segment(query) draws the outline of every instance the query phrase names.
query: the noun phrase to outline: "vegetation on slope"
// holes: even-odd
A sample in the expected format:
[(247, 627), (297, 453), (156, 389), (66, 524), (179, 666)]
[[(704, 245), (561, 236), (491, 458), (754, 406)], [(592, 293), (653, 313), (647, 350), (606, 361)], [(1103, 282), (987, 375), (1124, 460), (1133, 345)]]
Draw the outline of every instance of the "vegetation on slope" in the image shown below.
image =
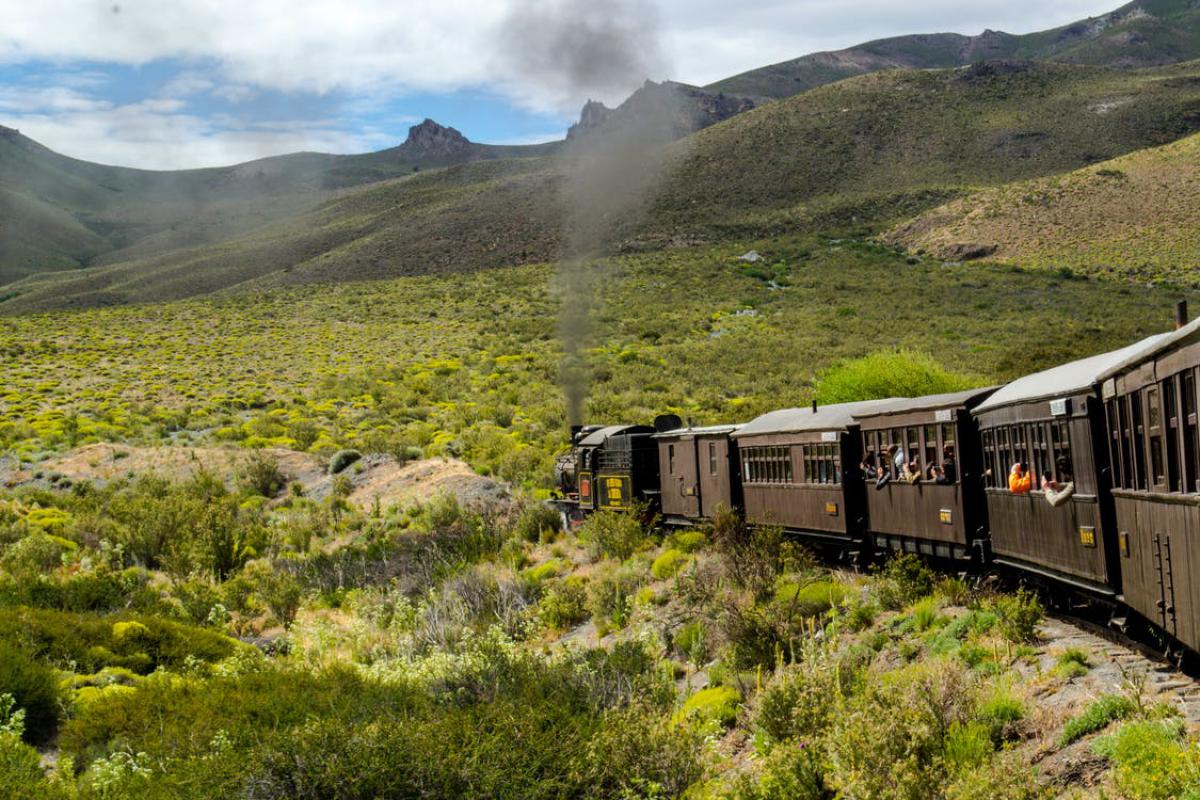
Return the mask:
[(965, 254), (1037, 268), (1066, 270), (1096, 276), (1151, 282), (1165, 281), (1194, 286), (1200, 278), (1195, 269), (1200, 241), (1200, 137), (1194, 136), (1160, 148), (1143, 151), (1060, 176), (1022, 182), (974, 194), (934, 210), (890, 232), (888, 240), (947, 259), (962, 258)]
[[(0, 449), (11, 463), (36, 464), (50, 452), (97, 440), (187, 444), (212, 440), (305, 450), (328, 457), (344, 446), (386, 453), (416, 447), (428, 455), (462, 456), (477, 469), (532, 486), (544, 482), (567, 425), (557, 383), (559, 294), (548, 266), (529, 266), (455, 276), (289, 289), (162, 305), (0, 318)], [(739, 259), (743, 247), (723, 246), (625, 256), (600, 266), (601, 305), (588, 351), (592, 382), (587, 418), (604, 422), (648, 420), (667, 410), (701, 421), (741, 421), (773, 408), (809, 403), (818, 373), (837, 362), (901, 348), (935, 356), (934, 369), (878, 368), (880, 374), (936, 375), (941, 368), (986, 384), (1132, 341), (1167, 327), (1177, 294), (991, 267), (948, 266), (859, 241), (804, 237), (753, 243), (763, 259), (752, 264)], [(1013, 324), (1055, 334), (1031, 340), (1010, 335)], [(852, 369), (838, 391), (862, 385)]]

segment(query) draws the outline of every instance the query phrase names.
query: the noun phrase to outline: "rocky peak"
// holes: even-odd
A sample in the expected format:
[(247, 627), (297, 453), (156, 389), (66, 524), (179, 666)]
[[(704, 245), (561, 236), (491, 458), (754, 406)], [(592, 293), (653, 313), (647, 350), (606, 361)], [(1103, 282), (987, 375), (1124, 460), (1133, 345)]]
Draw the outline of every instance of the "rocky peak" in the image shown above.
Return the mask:
[(408, 137), (404, 144), (404, 148), (420, 151), (423, 155), (446, 156), (459, 154), (470, 147), (471, 143), (461, 132), (454, 128), (441, 125), (427, 117), (423, 122), (410, 128)]
[(602, 103), (590, 100), (584, 105), (578, 122), (571, 126), (566, 137), (570, 140), (597, 131), (625, 125), (636, 125), (651, 119), (669, 119), (675, 137), (682, 137), (708, 126), (755, 107), (755, 102), (748, 98), (709, 92), (699, 88), (669, 81), (658, 83), (648, 80), (617, 108), (611, 110)]
[(567, 138), (572, 139), (589, 130), (600, 127), (609, 119), (614, 111), (600, 102), (589, 99), (584, 105), (578, 122), (570, 126), (567, 133)]

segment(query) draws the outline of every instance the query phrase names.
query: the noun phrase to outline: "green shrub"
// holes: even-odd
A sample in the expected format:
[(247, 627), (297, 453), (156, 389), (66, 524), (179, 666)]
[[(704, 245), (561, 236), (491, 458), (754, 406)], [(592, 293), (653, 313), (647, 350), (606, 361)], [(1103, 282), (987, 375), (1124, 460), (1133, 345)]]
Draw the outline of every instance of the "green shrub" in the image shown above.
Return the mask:
[(1180, 722), (1141, 721), (1126, 724), (1110, 735), (1097, 740), (1094, 749), (1112, 762), (1112, 781), (1122, 796), (1134, 800), (1173, 800), (1177, 798), (1194, 798), (1200, 790), (1200, 749), (1184, 742)]
[(523, 571), (522, 575), (528, 580), (535, 583), (540, 583), (559, 576), (571, 570), (571, 562), (561, 558), (553, 558), (543, 563), (529, 568)]
[(794, 583), (787, 583), (776, 589), (774, 604), (780, 612), (806, 618), (817, 617), (844, 603), (848, 591), (845, 585), (837, 581), (825, 579), (802, 585)]
[(992, 607), (999, 619), (1000, 630), (1009, 641), (1016, 643), (1024, 643), (1036, 641), (1038, 634), (1038, 627), (1044, 617), (1044, 609), (1035, 594), (1021, 587), (1015, 595), (1001, 595), (992, 600)]
[(514, 528), (514, 533), (523, 540), (533, 543), (552, 540), (562, 529), (562, 521), (557, 510), (545, 503), (530, 503), (523, 508)]
[(698, 530), (686, 530), (673, 533), (668, 537), (668, 544), (675, 549), (680, 550), (685, 553), (694, 553), (702, 549), (707, 543), (707, 538), (703, 532)]
[(675, 717), (677, 721), (687, 722), (701, 730), (712, 732), (731, 727), (736, 721), (741, 695), (737, 689), (729, 686), (714, 686), (697, 692), (687, 699)]
[(702, 622), (696, 621), (682, 626), (674, 636), (674, 646), (682, 654), (687, 657), (689, 661), (697, 665), (703, 664), (708, 660), (709, 652), (706, 629)]
[(928, 597), (916, 602), (912, 607), (912, 613), (910, 618), (913, 629), (919, 632), (926, 632), (943, 620), (939, 615), (939, 606), (935, 597)]
[(651, 566), (651, 573), (655, 579), (662, 580), (672, 577), (688, 562), (689, 556), (680, 550), (668, 549), (656, 558)]
[(65, 796), (58, 787), (47, 781), (41, 765), (41, 759), (36, 749), (22, 742), (20, 735), (0, 732), (0, 795), (7, 800), (51, 800)]
[(574, 576), (550, 584), (539, 604), (539, 616), (544, 624), (555, 630), (566, 630), (582, 623), (589, 618), (587, 589), (583, 580)]
[(1004, 742), (1013, 738), (1016, 725), (1024, 718), (1025, 710), (1024, 703), (1005, 686), (995, 685), (982, 699), (976, 713), (976, 719), (985, 726), (994, 745), (998, 747)]
[(980, 722), (972, 721), (966, 723), (956, 722), (952, 724), (946, 734), (944, 745), (944, 757), (952, 772), (959, 772), (977, 767), (986, 762), (991, 756), (994, 750), (993, 743), (987, 726)]
[(1088, 654), (1080, 648), (1068, 648), (1057, 656), (1055, 671), (1058, 675), (1069, 679), (1083, 676), (1087, 674), (1091, 666)]
[(587, 589), (589, 610), (595, 623), (604, 632), (611, 627), (622, 628), (628, 621), (632, 606), (632, 596), (645, 582), (643, 574), (633, 565), (613, 566), (611, 565), (597, 571), (592, 577)]
[(1113, 722), (1133, 715), (1138, 709), (1132, 699), (1123, 695), (1107, 694), (1101, 696), (1086, 708), (1083, 712), (1066, 723), (1057, 741), (1058, 747), (1064, 747), (1091, 733), (1101, 730)]
[(275, 497), (288, 485), (289, 477), (282, 472), (278, 460), (260, 451), (254, 451), (239, 468), (239, 482), (244, 489), (255, 494), (268, 498)]
[(982, 380), (974, 376), (951, 372), (928, 354), (905, 349), (877, 352), (857, 359), (840, 362), (820, 372), (815, 381), (815, 397), (822, 405), (846, 402), (897, 397), (917, 397), (958, 391), (984, 384)]
[(57, 731), (60, 700), (58, 677), (54, 669), (33, 659), (29, 654), (15, 647), (11, 641), (0, 642), (0, 696), (9, 695), (24, 715), (24, 736), (27, 741), (37, 744), (49, 741)]
[(635, 513), (601, 511), (593, 514), (579, 527), (578, 540), (585, 545), (593, 558), (608, 557), (624, 560), (633, 555), (645, 541), (647, 535)]
[(892, 557), (877, 573), (874, 587), (880, 603), (886, 609), (899, 610), (930, 594), (933, 590), (936, 576), (918, 556), (908, 553), (901, 553)]
[(338, 475), (351, 465), (358, 461), (362, 458), (362, 453), (356, 450), (350, 449), (336, 451), (330, 459), (328, 467), (329, 474), (334, 475)]
[(823, 766), (819, 749), (813, 745), (805, 743), (797, 746), (772, 748), (761, 763), (758, 775), (745, 774), (739, 778), (732, 791), (733, 800), (827, 800), (832, 795), (825, 784)]

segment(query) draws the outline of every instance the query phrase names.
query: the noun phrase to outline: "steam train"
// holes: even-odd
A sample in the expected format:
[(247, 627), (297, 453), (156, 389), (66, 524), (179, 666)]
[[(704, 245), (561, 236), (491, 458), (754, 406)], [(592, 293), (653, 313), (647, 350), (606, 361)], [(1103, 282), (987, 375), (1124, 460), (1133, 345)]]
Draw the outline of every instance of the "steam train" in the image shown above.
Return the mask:
[[(650, 508), (667, 525), (696, 525), (710, 519), (721, 505), (741, 512), (750, 524), (782, 526), (788, 534), (834, 556), (866, 562), (886, 552), (909, 552), (966, 569), (999, 570), (1050, 590), (1052, 597), (1105, 610), (1112, 625), (1149, 630), (1172, 648), (1200, 652), (1200, 411), (1196, 395), (1200, 358), (1200, 320), (1187, 324), (1185, 304), (1180, 304), (1175, 331), (1155, 335), (1124, 348), (1048, 369), (1002, 386), (929, 397), (876, 400), (771, 412), (744, 424), (692, 428), (669, 414), (653, 424), (575, 428), (570, 453), (558, 460), (558, 506), (567, 524), (578, 524), (594, 511)], [(1009, 476), (1014, 464), (1024, 464), (1029, 489), (1010, 490)]]

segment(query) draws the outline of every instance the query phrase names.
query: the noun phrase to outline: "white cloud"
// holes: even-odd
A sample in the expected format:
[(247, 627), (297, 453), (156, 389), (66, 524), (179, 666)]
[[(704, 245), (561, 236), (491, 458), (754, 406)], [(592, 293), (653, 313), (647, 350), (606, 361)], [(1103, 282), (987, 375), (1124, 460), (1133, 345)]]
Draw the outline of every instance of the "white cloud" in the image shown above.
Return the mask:
[[(213, 60), (229, 83), (290, 91), (446, 91), (465, 87), (505, 85), (526, 103), (553, 107), (563, 102), (546, 86), (541, 98), (520, 83), (521, 74), (497, 74), (506, 21), (520, 8), (538, 13), (567, 4), (565, 0), (338, 0), (172, 0), (40, 0), (21, 3), (9, 0), (0, 37), (0, 61), (80, 60), (139, 65), (164, 58)], [(664, 77), (703, 83), (775, 61), (889, 35), (947, 30), (976, 34), (986, 27), (1025, 32), (1108, 11), (1118, 0), (923, 0), (752, 0), (732, 6), (725, 0), (654, 0), (665, 52)], [(631, 2), (590, 3), (597, 9)]]
[[(396, 144), (394, 137), (366, 127), (363, 121), (400, 95), (482, 89), (505, 94), (515, 106), (542, 112), (575, 111), (587, 97), (617, 103), (646, 77), (704, 84), (750, 69), (810, 53), (902, 33), (949, 31), (973, 34), (989, 28), (1019, 33), (1042, 29), (1110, 10), (1118, 0), (749, 0), (733, 6), (725, 0), (337, 0), (35, 0), (0, 0), (4, 7), (0, 38), (0, 63), (51, 63), (33, 83), (0, 87), (0, 120), (62, 152), (102, 162), (158, 168), (225, 164), (290, 151), (360, 152)], [(279, 119), (251, 124), (229, 116), (198, 116), (186, 103), (204, 93), (264, 114), (254, 102), (265, 92), (339, 94), (338, 121)], [(186, 65), (186, 70), (139, 103), (104, 99), (107, 76), (89, 64), (144, 65), (164, 58)], [(618, 30), (627, 22), (646, 28), (607, 49), (572, 31), (548, 36), (540, 23), (557, 18), (559, 24), (587, 20), (592, 31)], [(599, 81), (567, 79), (564, 74), (606, 52), (625, 53), (638, 68), (612, 70)], [(510, 142), (543, 141), (561, 133), (510, 138)]]

